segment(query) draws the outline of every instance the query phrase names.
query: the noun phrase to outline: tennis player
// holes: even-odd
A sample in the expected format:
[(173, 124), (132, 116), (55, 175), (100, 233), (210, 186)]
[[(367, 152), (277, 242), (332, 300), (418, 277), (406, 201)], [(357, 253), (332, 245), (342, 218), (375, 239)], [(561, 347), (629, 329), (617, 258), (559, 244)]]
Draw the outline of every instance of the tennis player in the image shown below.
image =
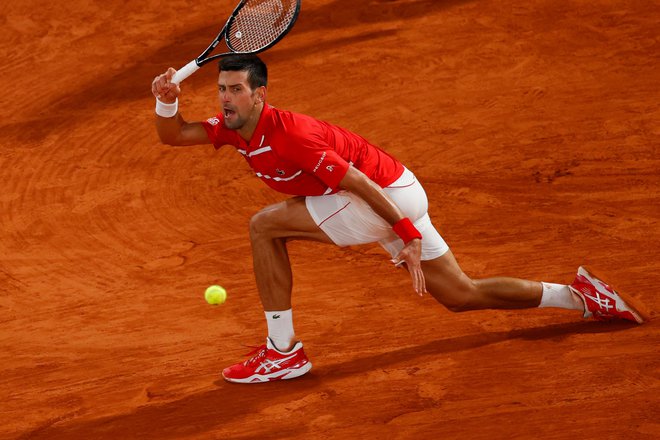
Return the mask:
[(429, 293), (440, 303), (455, 312), (482, 309), (507, 309), (549, 307), (579, 310), (587, 317), (603, 320), (620, 319), (641, 323), (644, 318), (629, 302), (581, 266), (572, 285), (530, 281), (513, 278), (471, 279), (462, 271), (448, 246), (433, 225), (427, 212), (428, 202), (424, 189), (413, 173), (395, 158), (363, 138), (347, 130), (311, 117), (275, 108), (267, 103), (267, 67), (256, 55), (233, 55), (220, 59), (218, 86), (220, 113), (202, 122), (186, 122), (178, 111), (179, 86), (171, 82), (175, 70), (171, 68), (154, 79), (151, 90), (156, 98), (156, 128), (162, 143), (174, 146), (213, 144), (216, 149), (230, 144), (243, 156), (258, 178), (275, 190), (295, 197), (264, 208), (252, 217), (249, 227), (256, 284), (265, 313), (268, 331), (266, 343), (253, 352), (247, 360), (224, 369), (222, 377), (231, 382), (251, 383), (295, 378), (308, 372), (312, 366), (294, 332), (291, 304), (292, 276), (286, 245), (289, 240), (310, 240), (343, 246), (378, 242), (390, 253), (392, 264), (405, 266), (412, 277), (412, 287), (418, 295)]

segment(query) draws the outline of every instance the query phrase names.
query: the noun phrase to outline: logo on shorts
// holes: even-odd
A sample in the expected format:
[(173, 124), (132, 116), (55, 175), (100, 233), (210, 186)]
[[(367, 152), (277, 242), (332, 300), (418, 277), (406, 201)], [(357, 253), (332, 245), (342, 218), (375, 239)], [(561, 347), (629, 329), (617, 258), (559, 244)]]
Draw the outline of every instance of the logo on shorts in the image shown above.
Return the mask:
[(274, 316), (273, 314), (273, 319), (279, 319), (280, 317), (280, 315), (279, 314), (275, 314)]
[(332, 172), (334, 168), (334, 165), (329, 165), (325, 167), (327, 168), (326, 169), (330, 172)]

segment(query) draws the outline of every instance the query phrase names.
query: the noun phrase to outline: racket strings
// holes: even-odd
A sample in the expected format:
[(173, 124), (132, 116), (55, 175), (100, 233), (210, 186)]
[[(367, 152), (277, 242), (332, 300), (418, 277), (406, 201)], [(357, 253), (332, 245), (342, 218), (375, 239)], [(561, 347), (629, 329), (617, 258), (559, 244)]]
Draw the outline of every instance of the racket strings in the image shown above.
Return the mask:
[(229, 48), (235, 52), (256, 52), (270, 45), (289, 29), (290, 25), (296, 16), (297, 0), (256, 0), (247, 3), (234, 18), (226, 34), (226, 41)]

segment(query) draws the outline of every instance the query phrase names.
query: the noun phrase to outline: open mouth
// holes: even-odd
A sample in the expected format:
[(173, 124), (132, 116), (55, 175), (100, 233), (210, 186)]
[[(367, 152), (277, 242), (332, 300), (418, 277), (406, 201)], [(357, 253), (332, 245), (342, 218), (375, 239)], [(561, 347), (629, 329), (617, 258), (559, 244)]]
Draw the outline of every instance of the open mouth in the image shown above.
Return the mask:
[(230, 118), (236, 113), (232, 109), (226, 108), (223, 109), (225, 119), (226, 118)]

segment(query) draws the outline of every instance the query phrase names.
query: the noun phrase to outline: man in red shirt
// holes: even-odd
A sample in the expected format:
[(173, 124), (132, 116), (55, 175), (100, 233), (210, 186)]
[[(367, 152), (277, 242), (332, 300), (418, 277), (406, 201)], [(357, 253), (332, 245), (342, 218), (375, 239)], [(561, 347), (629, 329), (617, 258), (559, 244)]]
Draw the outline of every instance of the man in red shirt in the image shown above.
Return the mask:
[(584, 311), (584, 316), (599, 319), (624, 319), (641, 323), (643, 318), (630, 302), (583, 268), (579, 268), (575, 281), (570, 285), (536, 282), (512, 278), (471, 279), (461, 270), (448, 246), (433, 226), (427, 212), (428, 204), (423, 188), (412, 173), (393, 157), (354, 133), (311, 117), (274, 108), (266, 103), (267, 67), (256, 55), (233, 55), (220, 60), (218, 82), (221, 113), (203, 122), (187, 123), (178, 112), (179, 86), (171, 82), (174, 68), (156, 77), (151, 86), (156, 99), (156, 129), (163, 143), (178, 146), (212, 143), (216, 149), (230, 144), (245, 158), (257, 177), (276, 191), (297, 196), (262, 209), (250, 220), (250, 236), (256, 282), (265, 314), (269, 333), (265, 344), (252, 353), (250, 359), (222, 370), (227, 381), (247, 383), (260, 382), (298, 377), (311, 369), (311, 364), (294, 333), (291, 308), (292, 276), (285, 241), (292, 239), (313, 240), (342, 246), (378, 242), (391, 254), (393, 263), (407, 268), (412, 278), (413, 289), (420, 295), (427, 292), (453, 312), (490, 308), (507, 309), (541, 307), (556, 307)]

